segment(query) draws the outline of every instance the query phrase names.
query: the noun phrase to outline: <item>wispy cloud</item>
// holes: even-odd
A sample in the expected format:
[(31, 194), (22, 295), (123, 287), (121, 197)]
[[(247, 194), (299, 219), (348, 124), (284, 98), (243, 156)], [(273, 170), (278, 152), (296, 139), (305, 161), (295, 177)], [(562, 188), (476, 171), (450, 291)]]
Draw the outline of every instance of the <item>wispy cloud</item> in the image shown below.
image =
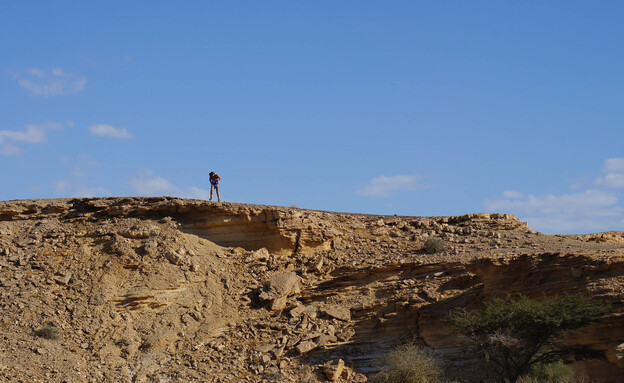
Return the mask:
[(105, 197), (113, 195), (110, 190), (106, 188), (102, 187), (98, 187), (78, 186), (72, 193), (72, 197)]
[(597, 186), (611, 189), (620, 188), (624, 188), (624, 158), (612, 158), (605, 161), (603, 172), (606, 173), (605, 175), (596, 179), (594, 183)]
[(165, 179), (156, 175), (150, 170), (146, 170), (137, 177), (130, 180), (129, 183), (133, 190), (140, 195), (147, 196), (161, 195), (170, 193), (175, 190), (175, 186)]
[(210, 195), (210, 194), (209, 190), (202, 189), (195, 187), (187, 187), (179, 196), (184, 198), (205, 199), (205, 200), (209, 199)]
[(593, 214), (617, 203), (617, 197), (609, 193), (597, 190), (588, 190), (582, 193), (555, 195), (525, 195), (519, 192), (513, 191), (504, 192), (502, 198), (494, 199), (485, 201), (485, 207), (489, 210), (510, 210), (522, 214), (560, 214), (564, 213), (569, 214), (580, 213)]
[(30, 68), (13, 74), (13, 77), (21, 87), (31, 94), (38, 96), (53, 96), (73, 94), (78, 93), (84, 89), (86, 82), (86, 78), (81, 75), (64, 72), (62, 69), (57, 67), (49, 70), (44, 69)]
[(186, 198), (209, 199), (209, 190), (202, 189), (195, 187), (179, 187), (164, 178), (154, 174), (151, 170), (145, 170), (138, 177), (134, 178), (129, 181), (130, 186), (137, 195), (144, 196), (169, 195)]
[(94, 135), (104, 137), (118, 139), (131, 139), (134, 137), (127, 129), (123, 128), (117, 128), (109, 125), (103, 124), (97, 124), (89, 127), (89, 131)]
[(408, 175), (384, 176), (383, 175), (372, 179), (364, 188), (356, 191), (357, 194), (363, 196), (379, 196), (383, 197), (390, 196), (393, 192), (401, 190), (414, 190), (427, 187), (418, 183), (422, 177), (418, 175)]
[(59, 180), (54, 183), (54, 192), (59, 196), (76, 198), (81, 197), (105, 197), (113, 195), (110, 190), (104, 187), (92, 187), (74, 183), (66, 180)]
[(607, 159), (605, 162), (604, 171), (608, 173), (624, 173), (624, 158), (610, 158), (612, 159)]
[(548, 233), (582, 232), (593, 231), (604, 231), (614, 226), (621, 225), (624, 221), (624, 208), (617, 205), (618, 199), (614, 194), (599, 190), (587, 190), (580, 193), (553, 195), (528, 195), (515, 191), (506, 191), (500, 198), (485, 200), (485, 210), (493, 212), (504, 212), (518, 215), (521, 219), (526, 220), (533, 229)]
[(21, 151), (20, 150), (17, 146), (13, 145), (9, 142), (4, 142), (3, 138), (0, 137), (0, 155), (5, 156), (12, 156), (17, 154)]
[(21, 131), (0, 130), (0, 155), (5, 155), (5, 156), (18, 154), (21, 150), (15, 143), (38, 144), (43, 143), (47, 141), (47, 131), (54, 129), (61, 129), (64, 125), (57, 123), (43, 123), (45, 124), (31, 125), (27, 125), (26, 129)]
[(485, 209), (492, 212), (503, 212), (517, 215), (522, 220), (527, 221), (532, 228), (546, 233), (582, 233), (615, 230), (622, 230), (624, 226), (624, 205), (622, 201), (624, 194), (619, 189), (624, 189), (624, 158), (610, 158), (605, 161), (604, 165), (600, 171), (601, 175), (597, 177), (596, 172), (583, 174), (579, 181), (570, 185), (571, 189), (582, 189), (578, 192), (539, 195), (525, 194), (518, 191), (504, 191), (500, 197), (484, 201)]

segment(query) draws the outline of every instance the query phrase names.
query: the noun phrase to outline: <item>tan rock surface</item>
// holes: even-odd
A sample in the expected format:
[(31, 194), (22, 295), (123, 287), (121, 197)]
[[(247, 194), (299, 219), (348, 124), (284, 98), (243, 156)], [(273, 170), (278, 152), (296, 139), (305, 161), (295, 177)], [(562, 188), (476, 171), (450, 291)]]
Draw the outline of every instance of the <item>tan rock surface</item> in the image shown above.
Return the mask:
[[(243, 382), (325, 380), (329, 361), (344, 360), (342, 381), (363, 382), (376, 368), (378, 359), (402, 341), (411, 340), (434, 348), (445, 358), (450, 376), (478, 376), (483, 369), (460, 351), (460, 341), (445, 320), (453, 307), (476, 307), (489, 297), (519, 292), (538, 298), (557, 294), (582, 293), (613, 302), (614, 312), (599, 322), (573, 332), (565, 340), (571, 344), (584, 344), (606, 352), (608, 359), (576, 363), (575, 369), (597, 382), (616, 382), (623, 375), (621, 346), (624, 342), (624, 235), (620, 231), (580, 236), (550, 236), (536, 233), (512, 216), (504, 214), (472, 214), (454, 217), (411, 217), (344, 214), (279, 207), (210, 202), (163, 197), (8, 201), (0, 205), (0, 381), (100, 382), (163, 381)], [(426, 254), (422, 245), (430, 237), (442, 238), (447, 245), (442, 253)], [(51, 321), (60, 331), (57, 340), (34, 335), (35, 331)]]

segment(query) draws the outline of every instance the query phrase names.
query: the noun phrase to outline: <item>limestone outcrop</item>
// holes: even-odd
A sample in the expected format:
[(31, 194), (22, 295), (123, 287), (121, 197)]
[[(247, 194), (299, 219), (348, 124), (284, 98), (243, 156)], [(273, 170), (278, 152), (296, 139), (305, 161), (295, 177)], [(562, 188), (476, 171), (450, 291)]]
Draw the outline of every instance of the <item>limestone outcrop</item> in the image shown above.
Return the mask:
[[(568, 334), (563, 341), (604, 351), (606, 359), (574, 363), (577, 376), (597, 382), (622, 382), (624, 329), (624, 233), (614, 232), (580, 236), (542, 235), (508, 214), (471, 214), (453, 217), (404, 217), (322, 212), (292, 208), (212, 202), (165, 197), (0, 201), (0, 381), (150, 381), (279, 382), (322, 381), (365, 382), (385, 353), (406, 340), (434, 348), (443, 359), (448, 377), (467, 380), (483, 377), (483, 366), (461, 351), (461, 341), (447, 321), (449, 312), (458, 307), (476, 308), (491, 297), (521, 292), (537, 299), (559, 294), (584, 294), (611, 302), (614, 310), (599, 321)], [(423, 248), (427, 238), (440, 238), (446, 245), (441, 253), (428, 254)], [(59, 334), (55, 339), (44, 338), (41, 326), (53, 326)]]

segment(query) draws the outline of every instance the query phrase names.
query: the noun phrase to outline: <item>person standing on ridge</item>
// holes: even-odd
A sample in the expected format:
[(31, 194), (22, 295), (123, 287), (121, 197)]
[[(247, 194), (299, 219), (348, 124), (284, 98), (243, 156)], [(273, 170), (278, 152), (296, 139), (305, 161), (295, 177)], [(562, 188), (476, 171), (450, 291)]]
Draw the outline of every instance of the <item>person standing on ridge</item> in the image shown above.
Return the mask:
[(219, 182), (222, 178), (217, 174), (213, 172), (209, 172), (211, 188), (210, 191), (210, 199), (208, 200), (212, 200), (213, 190), (214, 189), (216, 190), (216, 194), (217, 196), (218, 202), (220, 202), (219, 187)]

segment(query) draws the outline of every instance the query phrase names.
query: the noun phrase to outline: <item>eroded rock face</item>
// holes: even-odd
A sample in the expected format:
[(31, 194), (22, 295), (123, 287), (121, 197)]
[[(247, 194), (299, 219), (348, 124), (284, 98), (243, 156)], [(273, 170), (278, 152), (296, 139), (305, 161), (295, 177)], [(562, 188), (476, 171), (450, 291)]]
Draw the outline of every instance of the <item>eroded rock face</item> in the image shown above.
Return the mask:
[[(477, 379), (483, 375), (484, 367), (461, 352), (461, 342), (447, 322), (448, 313), (456, 307), (476, 308), (489, 298), (519, 292), (535, 298), (570, 293), (583, 293), (612, 302), (615, 311), (598, 322), (569, 334), (564, 341), (604, 350), (608, 359), (575, 363), (575, 371), (597, 382), (617, 382), (624, 373), (621, 348), (624, 343), (624, 234), (606, 233), (584, 236), (548, 236), (533, 232), (515, 217), (504, 214), (473, 214), (454, 217), (402, 217), (331, 213), (279, 207), (209, 202), (165, 197), (47, 200), (0, 202), (0, 381), (207, 381), (240, 382), (323, 380), (361, 382), (377, 368), (379, 358), (406, 339), (434, 348), (444, 358), (450, 378)], [(441, 238), (446, 245), (442, 253), (426, 254), (422, 245), (431, 237)], [(46, 323), (53, 323), (60, 333), (56, 341), (32, 335)]]

